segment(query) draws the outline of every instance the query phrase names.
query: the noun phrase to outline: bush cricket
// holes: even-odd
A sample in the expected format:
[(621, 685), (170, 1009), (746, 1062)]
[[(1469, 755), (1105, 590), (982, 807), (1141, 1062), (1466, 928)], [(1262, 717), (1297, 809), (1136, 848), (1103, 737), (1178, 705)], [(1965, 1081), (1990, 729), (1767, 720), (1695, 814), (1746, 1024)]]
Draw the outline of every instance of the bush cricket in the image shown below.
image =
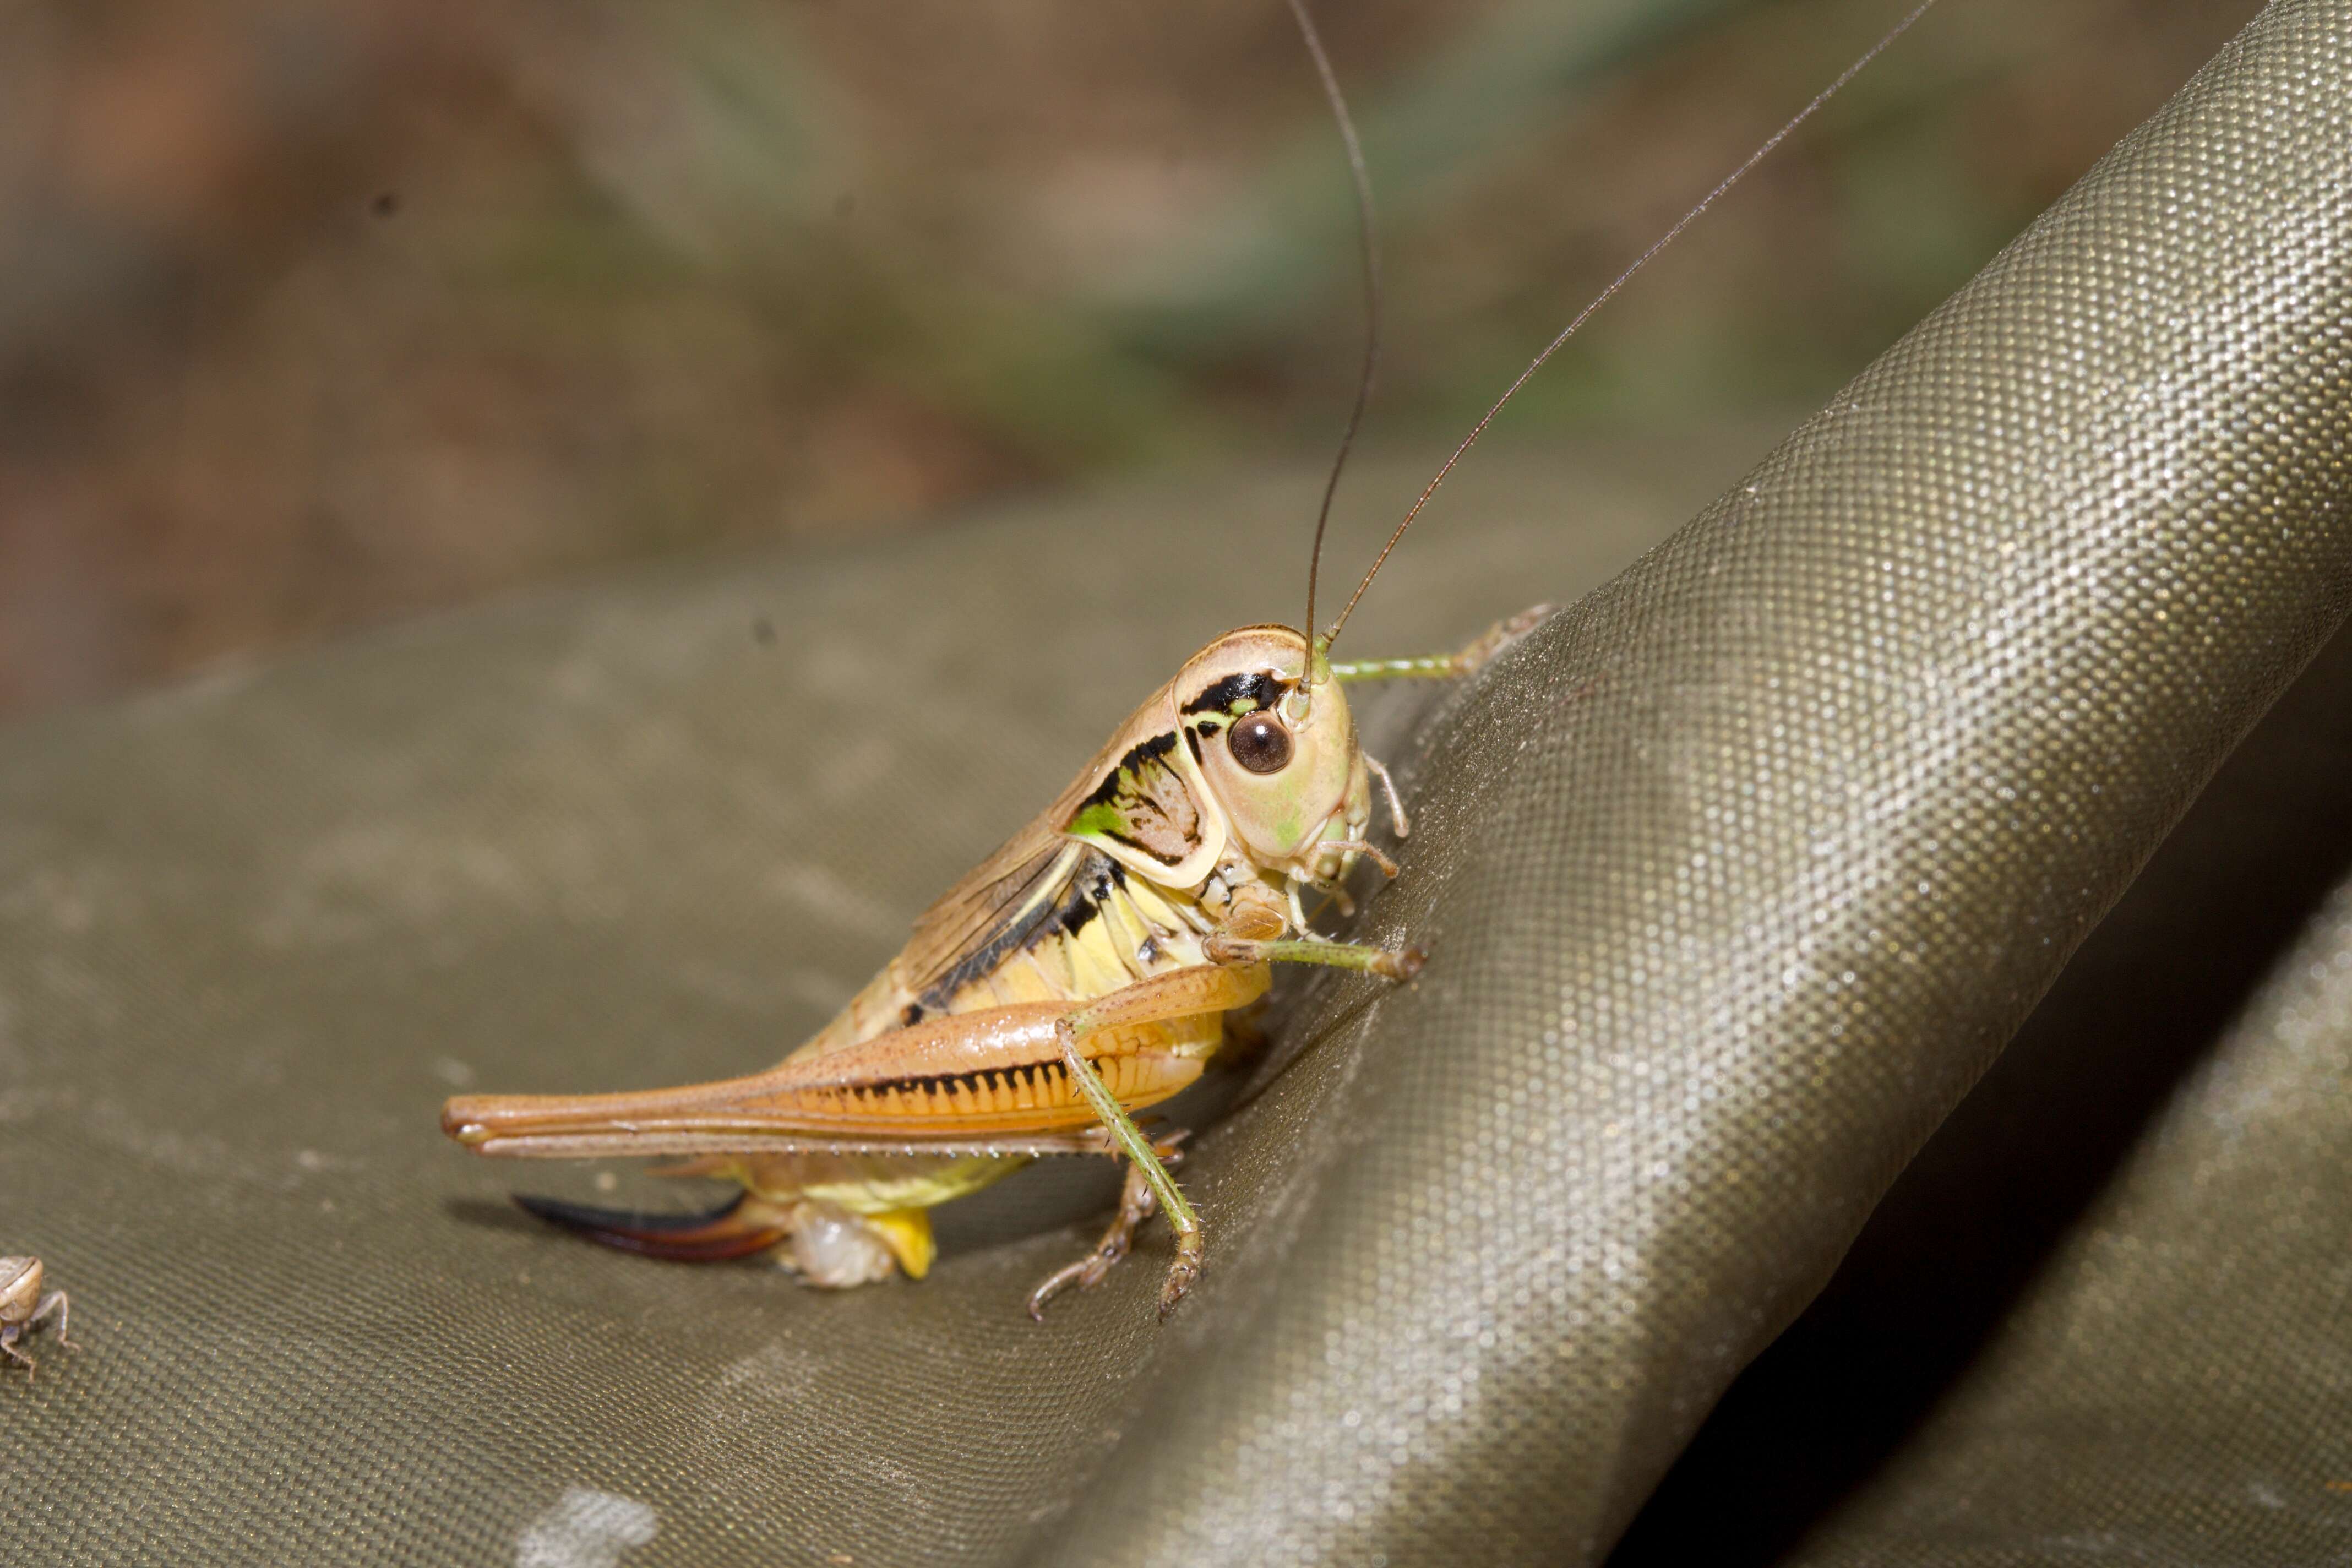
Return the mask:
[(1378, 805), (1402, 841), (1409, 823), (1386, 770), (1360, 747), (1343, 685), (1360, 679), (1471, 675), (1546, 612), (1528, 611), (1454, 655), (1347, 664), (1328, 658), (1333, 642), (1401, 537), (1506, 403), (1622, 286), (1930, 7), (1916, 7), (1704, 197), (1569, 322), (1476, 423), (1399, 523), (1330, 627), (1316, 633), (1316, 582), (1332, 499), (1374, 380), (1379, 351), (1379, 273), (1368, 174), (1347, 107), (1303, 0), (1287, 0), (1337, 122), (1355, 184), (1368, 321), (1363, 371), (1313, 537), (1304, 626), (1250, 626), (1216, 637), (1142, 704), (1055, 801), (917, 920), (911, 941), (831, 1023), (776, 1067), (751, 1076), (674, 1089), (588, 1096), (463, 1096), (446, 1102), (443, 1130), (475, 1152), (509, 1157), (687, 1156), (667, 1173), (721, 1177), (743, 1190), (716, 1213), (661, 1219), (519, 1197), (529, 1212), (609, 1245), (668, 1259), (722, 1260), (769, 1251), (815, 1286), (844, 1287), (927, 1272), (935, 1256), (929, 1209), (995, 1182), (1041, 1154), (1109, 1153), (1128, 1163), (1119, 1211), (1091, 1253), (1044, 1280), (1028, 1300), (1034, 1317), (1059, 1290), (1098, 1284), (1155, 1211), (1167, 1216), (1176, 1245), (1158, 1304), (1164, 1319), (1202, 1268), (1202, 1226), (1171, 1174), (1185, 1132), (1147, 1135), (1133, 1117), (1195, 1081), (1224, 1042), (1224, 1016), (1265, 994), (1273, 963), (1321, 964), (1408, 981), (1425, 961), (1416, 946), (1375, 947), (1318, 936), (1302, 900), (1306, 889), (1345, 900), (1344, 884), (1360, 860), (1393, 878), (1397, 864), (1370, 840)]

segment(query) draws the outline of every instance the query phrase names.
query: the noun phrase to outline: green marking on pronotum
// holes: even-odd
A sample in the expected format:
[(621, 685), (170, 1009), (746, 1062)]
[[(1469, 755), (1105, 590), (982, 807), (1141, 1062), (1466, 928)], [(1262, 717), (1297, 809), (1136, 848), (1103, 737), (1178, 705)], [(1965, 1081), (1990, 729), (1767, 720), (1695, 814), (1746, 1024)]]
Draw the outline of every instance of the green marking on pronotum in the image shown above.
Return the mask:
[(1119, 835), (1124, 833), (1128, 826), (1124, 813), (1108, 800), (1087, 805), (1072, 818), (1066, 831), (1075, 835)]

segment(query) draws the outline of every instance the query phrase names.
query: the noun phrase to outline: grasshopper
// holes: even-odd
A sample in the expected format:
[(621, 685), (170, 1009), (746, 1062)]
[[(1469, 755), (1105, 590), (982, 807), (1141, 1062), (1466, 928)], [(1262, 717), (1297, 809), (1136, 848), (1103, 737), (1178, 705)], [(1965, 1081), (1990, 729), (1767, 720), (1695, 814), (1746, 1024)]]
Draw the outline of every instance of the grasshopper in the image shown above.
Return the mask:
[(824, 1028), (772, 1068), (746, 1077), (667, 1089), (583, 1096), (464, 1096), (446, 1103), (443, 1131), (476, 1153), (507, 1156), (686, 1155), (665, 1173), (724, 1178), (742, 1191), (715, 1213), (657, 1219), (519, 1196), (527, 1212), (614, 1247), (670, 1259), (719, 1261), (768, 1251), (814, 1286), (840, 1288), (929, 1272), (936, 1251), (928, 1212), (1049, 1154), (1113, 1154), (1128, 1163), (1118, 1212), (1090, 1253), (1041, 1282), (1027, 1302), (1034, 1317), (1062, 1289), (1098, 1285), (1155, 1212), (1165, 1215), (1176, 1244), (1158, 1302), (1163, 1319), (1199, 1278), (1205, 1250), (1201, 1220), (1172, 1175), (1186, 1131), (1147, 1135), (1134, 1117), (1195, 1082), (1226, 1043), (1225, 1016), (1265, 994), (1274, 963), (1330, 966), (1405, 982), (1425, 963), (1423, 949), (1339, 941), (1315, 931), (1303, 896), (1314, 890), (1347, 908), (1345, 884), (1360, 861), (1392, 878), (1399, 868), (1370, 838), (1377, 802), (1401, 841), (1410, 825), (1387, 768), (1361, 749), (1342, 687), (1358, 679), (1470, 676), (1549, 611), (1538, 605), (1452, 655), (1344, 664), (1328, 655), (1349, 614), (1435, 490), (1519, 387), (1639, 270), (1934, 4), (1925, 0), (1692, 209), (1576, 316), (1478, 421), (1397, 526), (1329, 629), (1314, 632), (1317, 578), (1332, 497), (1368, 398), (1378, 357), (1379, 276), (1368, 177), (1349, 114), (1303, 0), (1288, 0), (1339, 126), (1356, 188), (1369, 323), (1363, 373), (1314, 534), (1304, 627), (1247, 626), (1212, 640), (1140, 705), (1056, 799), (917, 920), (911, 941)]

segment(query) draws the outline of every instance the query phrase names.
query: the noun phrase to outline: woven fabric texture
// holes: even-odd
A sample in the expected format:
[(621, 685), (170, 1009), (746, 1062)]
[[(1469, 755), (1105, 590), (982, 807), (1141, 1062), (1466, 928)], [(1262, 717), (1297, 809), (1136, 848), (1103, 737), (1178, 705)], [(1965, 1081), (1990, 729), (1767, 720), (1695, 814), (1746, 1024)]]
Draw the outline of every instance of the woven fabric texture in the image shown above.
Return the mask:
[(1587, 1561), (1605, 1550), (1730, 1379), (1822, 1285), (1885, 1187), (1977, 1078), (2239, 738), (2342, 618), (2352, 577), (2347, 377), (2352, 371), (2352, 10), (2275, 6), (2054, 209), (1697, 521), (1523, 649), (1473, 701), (1428, 726), (1412, 761), (1433, 811), (1382, 920), (1435, 933), (1448, 962), (1404, 996), (1335, 999), (1332, 1026), (1378, 1041), (1324, 1120), (1378, 1128), (1318, 1173), (1312, 1212), (1283, 1247), (1286, 1274), (1318, 1285), (1271, 1292), (1211, 1377), (1180, 1388), (1066, 1541), (1066, 1560), (1280, 1561), (1322, 1550), (1348, 1559)]
[[(1185, 1168), (1211, 1227), (1209, 1274), (1165, 1328), (1150, 1320), (1160, 1245), (1038, 1329), (1018, 1309), (1028, 1285), (1083, 1246), (1106, 1173), (1040, 1169), (955, 1212), (930, 1281), (826, 1297), (755, 1268), (680, 1269), (593, 1250), (529, 1226), (499, 1201), (510, 1185), (594, 1195), (589, 1173), (468, 1162), (436, 1137), (436, 1102), (453, 1089), (594, 1089), (718, 1077), (772, 1061), (889, 953), (910, 914), (1054, 791), (1136, 697), (1223, 624), (1289, 616), (1288, 586), (1242, 579), (1171, 610), (1199, 559), (1262, 563), (1307, 487), (1237, 488), (1007, 515), (887, 551), (712, 565), (437, 623), (0, 739), (0, 1177), (9, 1237), (75, 1295), (78, 1356), (38, 1340), (39, 1380), (1, 1383), (0, 1558), (36, 1563), (1594, 1563), (1657, 1493), (1625, 1551), (1671, 1556), (1727, 1426), (1657, 1489), (1733, 1379), (1818, 1295), (1878, 1205), (2352, 599), (2352, 2), (2282, 0), (2013, 247), (1696, 520), (1452, 696), (1374, 715), (1417, 809), (1403, 872), (1363, 921), (1435, 951), (1411, 987), (1325, 975), (1295, 987), (1261, 1062)], [(2118, 1168), (2006, 1317), (1995, 1346), (1845, 1502), (1748, 1539), (1811, 1562), (1978, 1562), (2308, 1559), (2349, 1505), (2254, 1422), (2307, 1426), (2314, 1454), (2352, 1425), (2295, 1367), (2352, 1364), (2340, 1239), (2345, 916), (2330, 905)], [(1738, 438), (1587, 463), (1487, 462), (1349, 633), (1363, 653), (1441, 647), (1530, 597), (1576, 597), (1695, 481), (1738, 471)], [(2190, 1310), (2211, 1369), (2083, 1354), (2109, 1334), (2181, 1347)], [(2222, 1502), (2121, 1520), (2169, 1478), (2222, 1477)]]
[(2352, 1304), (2352, 1218), (2338, 1201), (2351, 1128), (2338, 1072), (2352, 1044), (2352, 1013), (2326, 984), (2352, 848), (2352, 820), (2336, 808), (2352, 765), (2352, 638), (2340, 635), (2251, 735), (2066, 969), (1999, 1062), (1906, 1170), (1821, 1298), (1737, 1383), (1619, 1547), (1613, 1568), (1706, 1562), (1753, 1563), (2331, 1562), (2351, 1542), (2341, 1327)]

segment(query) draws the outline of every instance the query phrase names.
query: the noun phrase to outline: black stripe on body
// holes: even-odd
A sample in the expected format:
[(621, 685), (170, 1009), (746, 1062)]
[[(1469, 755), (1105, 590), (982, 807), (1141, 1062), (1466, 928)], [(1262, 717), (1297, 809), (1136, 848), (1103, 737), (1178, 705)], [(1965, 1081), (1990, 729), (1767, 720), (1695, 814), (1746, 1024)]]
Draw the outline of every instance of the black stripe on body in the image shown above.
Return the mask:
[(1100, 866), (1082, 868), (1055, 908), (1050, 928), (1041, 928), (1028, 945), (1033, 946), (1051, 929), (1067, 936), (1076, 936), (1088, 922), (1101, 916), (1105, 903), (1127, 884), (1126, 868), (1106, 856), (1098, 856)]
[(949, 1100), (959, 1086), (973, 1098), (1013, 1094), (1027, 1075), (1027, 1084), (1040, 1099), (1055, 1100), (1066, 1096), (1066, 1068), (1057, 1060), (1024, 1066), (943, 1075), (900, 1078), (863, 1083), (838, 1092), (858, 1102), (881, 1099), (895, 1090), (910, 1098)]
[[(1129, 869), (1098, 849), (1088, 847), (1059, 887), (954, 967), (919, 999), (927, 1017), (948, 1015), (973, 1006), (994, 1005), (989, 992), (957, 1005), (958, 994), (983, 984), (1006, 963), (1026, 953), (1037, 953), (1041, 972), (1052, 976), (1068, 961), (1043, 951), (1058, 942), (1102, 942), (1105, 933), (1090, 929), (1098, 920), (1109, 922), (1110, 949), (1131, 975), (1139, 980), (1180, 965), (1186, 961), (1171, 952), (1168, 940), (1209, 930), (1214, 923), (1188, 892), (1134, 880)], [(1134, 889), (1145, 885), (1165, 907), (1149, 914), (1138, 906)], [(1066, 997), (1074, 1004), (1093, 1000), (1099, 991), (1084, 987)], [(1130, 952), (1118, 933), (1124, 928), (1139, 943)]]
[(1056, 934), (1074, 934), (1099, 914), (1102, 902), (1126, 885), (1126, 869), (1099, 850), (1089, 847), (1077, 859), (1057, 894), (1036, 899), (974, 950), (948, 969), (919, 999), (918, 1005), (927, 1013), (945, 1012), (956, 993), (993, 973), (1007, 958)]
[(1222, 714), (1272, 709), (1294, 684), (1268, 673), (1255, 672), (1227, 676), (1213, 683), (1181, 709), (1184, 714), (1214, 713)]
[(1156, 735), (1138, 744), (1123, 756), (1118, 764), (1108, 771), (1094, 791), (1081, 802), (1074, 816), (1080, 815), (1088, 807), (1109, 803), (1116, 799), (1126, 786), (1138, 777), (1145, 765), (1158, 762), (1171, 752), (1175, 743), (1175, 734), (1171, 731)]

